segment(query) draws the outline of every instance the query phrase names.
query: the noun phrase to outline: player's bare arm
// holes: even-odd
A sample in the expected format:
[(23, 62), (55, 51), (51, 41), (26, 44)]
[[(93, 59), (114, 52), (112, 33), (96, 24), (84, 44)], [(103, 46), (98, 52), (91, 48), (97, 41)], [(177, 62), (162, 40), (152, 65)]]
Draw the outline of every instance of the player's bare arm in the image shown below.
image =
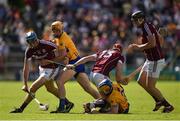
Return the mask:
[(142, 50), (152, 48), (156, 46), (156, 42), (155, 35), (154, 34), (150, 34), (147, 36), (148, 42), (147, 43), (139, 45), (139, 49)]
[(27, 83), (29, 75), (29, 59), (28, 61), (25, 57), (24, 62), (23, 75), (23, 80), (24, 86), (23, 84), (22, 90), (27, 91), (25, 92), (29, 91)]
[(68, 63), (68, 60), (66, 56), (67, 54), (65, 50), (63, 49), (54, 49), (53, 51), (52, 49), (52, 54), (53, 54), (56, 56), (52, 59), (50, 59), (52, 62), (48, 61), (50, 60), (44, 59), (39, 60), (39, 64), (42, 65), (46, 65), (51, 63), (54, 62), (61, 62), (65, 64)]
[(122, 85), (127, 85), (129, 83), (123, 79), (122, 70), (122, 63), (118, 62), (116, 68), (115, 75), (117, 83), (124, 84)]
[(131, 52), (133, 51), (131, 50), (138, 50), (143, 51), (143, 50), (152, 48), (156, 46), (156, 44), (155, 35), (153, 34), (149, 35), (148, 35), (147, 39), (148, 37), (148, 42), (147, 43), (138, 45), (139, 44), (130, 44), (128, 47), (128, 51)]
[(115, 72), (116, 76), (116, 80), (118, 84), (119, 83), (123, 85), (127, 85), (128, 84), (130, 79), (132, 79), (128, 76), (124, 76), (122, 73), (122, 69), (123, 71), (122, 67), (122, 63), (118, 62), (116, 68), (116, 74)]
[(77, 66), (81, 64), (88, 63), (86, 62), (92, 61), (96, 61), (97, 57), (97, 55), (95, 54), (87, 56), (86, 56), (82, 58), (74, 64), (72, 64), (66, 65), (66, 68), (69, 69), (73, 69)]
[(157, 33), (160, 44), (161, 48), (162, 47), (164, 43), (164, 39), (162, 34), (158, 32)]
[(90, 61), (96, 61), (97, 55), (95, 54), (91, 55), (90, 55), (82, 58), (74, 64), (74, 66), (78, 66), (78, 65), (86, 63)]

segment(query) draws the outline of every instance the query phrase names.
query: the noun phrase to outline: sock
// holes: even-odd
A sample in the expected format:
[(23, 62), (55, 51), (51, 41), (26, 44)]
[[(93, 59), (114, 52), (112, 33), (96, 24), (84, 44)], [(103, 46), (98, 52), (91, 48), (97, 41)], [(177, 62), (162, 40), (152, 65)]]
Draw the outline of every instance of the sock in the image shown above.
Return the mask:
[(165, 98), (162, 102), (162, 103), (165, 107), (170, 106), (170, 105)]
[(26, 107), (28, 104), (29, 103), (24, 102), (20, 107), (21, 110), (23, 111)]
[(65, 104), (65, 98), (61, 98), (59, 104), (59, 110), (64, 110)]
[(155, 102), (159, 102), (161, 100), (159, 100), (154, 96), (152, 96), (155, 101)]
[(95, 108), (98, 107), (104, 107), (106, 104), (105, 100), (101, 99), (99, 99), (95, 101), (94, 104)]
[(66, 98), (65, 99), (65, 103), (66, 105), (71, 102)]
[(95, 105), (92, 101), (90, 104), (90, 109), (96, 108), (95, 107)]

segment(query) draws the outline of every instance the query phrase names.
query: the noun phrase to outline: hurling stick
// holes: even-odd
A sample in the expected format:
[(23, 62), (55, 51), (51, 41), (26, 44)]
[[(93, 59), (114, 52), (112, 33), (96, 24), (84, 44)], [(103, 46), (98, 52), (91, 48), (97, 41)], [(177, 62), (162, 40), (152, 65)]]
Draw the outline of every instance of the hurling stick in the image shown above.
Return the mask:
[(127, 76), (128, 79), (130, 79), (134, 78), (135, 75), (140, 72), (140, 71), (142, 67), (142, 65), (139, 67)]

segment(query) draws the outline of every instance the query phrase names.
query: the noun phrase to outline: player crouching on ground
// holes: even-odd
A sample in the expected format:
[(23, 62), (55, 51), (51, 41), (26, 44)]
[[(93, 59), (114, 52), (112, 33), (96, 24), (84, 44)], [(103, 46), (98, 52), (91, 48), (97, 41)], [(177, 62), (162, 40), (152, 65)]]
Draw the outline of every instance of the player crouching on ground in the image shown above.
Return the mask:
[[(97, 100), (93, 102), (87, 103), (83, 105), (85, 113), (108, 113), (113, 114), (124, 113), (124, 114), (128, 113), (129, 109), (129, 104), (126, 98), (123, 87), (118, 84), (113, 84), (110, 80), (106, 79), (103, 80), (103, 81), (99, 83), (98, 88), (99, 91), (102, 97), (102, 99)], [(100, 111), (96, 110), (96, 108), (100, 108)]]

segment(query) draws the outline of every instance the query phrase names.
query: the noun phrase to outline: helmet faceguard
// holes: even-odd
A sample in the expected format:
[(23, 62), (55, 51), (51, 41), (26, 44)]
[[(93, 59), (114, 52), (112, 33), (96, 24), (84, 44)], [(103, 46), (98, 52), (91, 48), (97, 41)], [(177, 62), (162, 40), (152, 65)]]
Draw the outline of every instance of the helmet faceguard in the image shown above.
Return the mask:
[(64, 27), (63, 23), (60, 21), (56, 21), (51, 24), (51, 29), (55, 38), (59, 38), (61, 35), (63, 31)]
[(38, 40), (36, 33), (33, 31), (29, 31), (31, 32), (27, 32), (25, 36), (27, 44), (28, 43), (29, 44), (33, 42)]
[(110, 80), (106, 79), (103, 80), (103, 81), (99, 83), (98, 88), (99, 92), (104, 95), (107, 96), (111, 94), (113, 89), (112, 84), (112, 82)]
[(53, 32), (56, 31), (62, 31), (64, 28), (64, 26), (62, 22), (60, 21), (56, 21), (51, 24), (51, 28)]

